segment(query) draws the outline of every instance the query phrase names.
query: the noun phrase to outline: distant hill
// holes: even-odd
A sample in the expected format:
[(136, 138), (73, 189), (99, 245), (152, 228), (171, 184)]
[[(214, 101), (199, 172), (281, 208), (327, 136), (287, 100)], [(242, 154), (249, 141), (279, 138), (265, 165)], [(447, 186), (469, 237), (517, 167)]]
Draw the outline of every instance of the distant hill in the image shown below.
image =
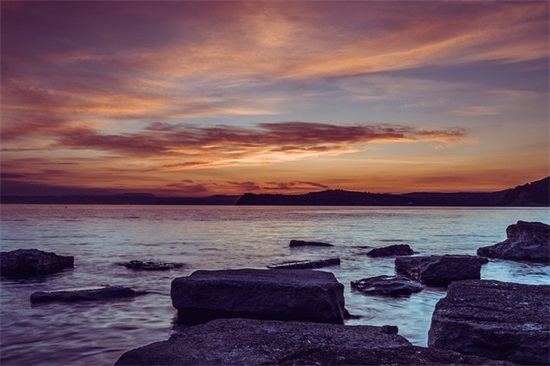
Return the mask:
[(550, 176), (541, 180), (498, 192), (456, 193), (441, 193), (419, 192), (403, 194), (382, 194), (363, 192), (356, 192), (341, 190), (328, 190), (298, 195), (270, 194), (257, 194), (247, 193), (242, 196), (226, 195), (218, 195), (207, 197), (159, 197), (149, 193), (130, 193), (110, 195), (25, 196), (0, 196), (0, 202), (4, 204), (71, 204), (156, 205), (298, 205), (325, 206), (483, 206), (546, 207), (550, 206)]
[(145, 193), (143, 194), (128, 194), (106, 195), (81, 195), (59, 196), (2, 196), (0, 199), (1, 203), (8, 204), (100, 204), (127, 205), (131, 204), (136, 205), (235, 205), (240, 196), (222, 195), (218, 195), (207, 197), (158, 197), (152, 194)]
[(381, 194), (361, 192), (353, 192), (341, 190), (329, 190), (298, 195), (268, 194), (256, 194), (248, 193), (244, 195), (237, 201), (237, 205), (300, 205), (323, 206), (521, 206), (542, 207), (549, 206), (550, 194), (550, 176), (541, 180), (498, 192), (450, 193), (434, 193), (422, 192), (402, 194)]

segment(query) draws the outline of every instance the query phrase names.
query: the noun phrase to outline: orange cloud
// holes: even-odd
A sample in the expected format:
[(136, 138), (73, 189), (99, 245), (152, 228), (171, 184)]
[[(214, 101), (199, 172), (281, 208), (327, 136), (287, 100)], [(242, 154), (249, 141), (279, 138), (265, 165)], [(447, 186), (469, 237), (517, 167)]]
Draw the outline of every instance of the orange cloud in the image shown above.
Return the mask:
[(204, 127), (156, 122), (139, 132), (130, 134), (105, 134), (94, 130), (80, 128), (59, 132), (59, 138), (54, 147), (58, 149), (80, 149), (111, 152), (123, 157), (136, 157), (143, 159), (166, 161), (157, 169), (166, 170), (195, 169), (200, 167), (225, 166), (240, 164), (263, 164), (328, 155), (338, 155), (352, 151), (360, 151), (361, 145), (371, 142), (387, 142), (436, 141), (447, 143), (462, 141), (467, 137), (467, 131), (458, 129), (442, 130), (428, 130), (399, 125), (340, 125), (306, 122), (290, 122), (262, 123), (256, 128), (241, 128), (225, 126)]

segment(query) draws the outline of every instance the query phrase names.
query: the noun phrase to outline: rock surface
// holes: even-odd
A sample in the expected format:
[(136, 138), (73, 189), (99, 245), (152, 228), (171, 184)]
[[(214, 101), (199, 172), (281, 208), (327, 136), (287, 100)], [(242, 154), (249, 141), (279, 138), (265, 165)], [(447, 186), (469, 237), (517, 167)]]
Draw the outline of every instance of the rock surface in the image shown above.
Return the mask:
[(61, 271), (65, 269), (74, 267), (74, 256), (61, 256), (51, 252), (47, 252), (35, 249), (19, 249), (14, 251), (0, 253), (0, 272), (2, 276), (20, 278), (30, 277), (50, 274)]
[(333, 245), (328, 243), (312, 241), (295, 240), (291, 240), (289, 244), (289, 247), (301, 247), (306, 246), (325, 247), (332, 247)]
[(415, 253), (413, 251), (409, 245), (403, 244), (398, 245), (393, 245), (386, 247), (379, 248), (375, 248), (368, 252), (367, 255), (373, 257), (401, 256), (411, 255)]
[(396, 272), (404, 274), (408, 277), (430, 286), (437, 286), (444, 287), (454, 281), (468, 279), (479, 279), (481, 266), (483, 260), (476, 256), (460, 255), (445, 255), (441, 256), (396, 257), (395, 262)]
[(185, 324), (194, 324), (206, 322), (218, 318), (243, 318), (308, 321), (326, 323), (343, 323), (346, 312), (344, 305), (343, 285), (338, 282), (332, 273), (317, 271), (294, 269), (265, 270), (255, 269), (236, 269), (238, 270), (197, 271), (186, 277), (177, 278), (172, 282), (171, 295), (173, 305), (178, 311), (178, 321)]
[(161, 270), (170, 270), (176, 268), (180, 268), (185, 265), (182, 263), (172, 263), (162, 262), (146, 261), (146, 262), (138, 260), (132, 260), (128, 262), (118, 263), (116, 264), (124, 266), (127, 268), (135, 270), (144, 270), (148, 271)]
[(72, 289), (60, 290), (44, 292), (41, 291), (33, 293), (30, 298), (32, 303), (55, 302), (53, 301), (66, 302), (91, 301), (109, 300), (117, 298), (123, 298), (132, 297), (141, 294), (127, 287), (119, 286), (101, 286), (99, 287), (95, 287)]
[(502, 242), (489, 246), (480, 248), (476, 251), (478, 255), (492, 258), (497, 258), (518, 261), (527, 261), (543, 263), (550, 263), (550, 226), (546, 224), (538, 222), (529, 222), (519, 221), (515, 224), (509, 225), (506, 230), (507, 239)]
[(505, 365), (508, 363), (489, 360), (480, 357), (463, 355), (450, 351), (414, 347), (404, 338), (396, 334), (385, 333), (381, 327), (367, 326), (350, 326), (301, 322), (264, 321), (245, 319), (219, 319), (203, 325), (190, 327), (174, 335), (167, 341), (155, 343), (126, 352), (117, 360), (116, 365), (310, 365), (420, 365), (449, 364), (477, 365), (486, 364)]
[(277, 264), (266, 266), (270, 269), (312, 269), (325, 267), (339, 265), (341, 264), (340, 258), (328, 258), (330, 259), (314, 260), (297, 261), (289, 262), (285, 262)]
[(484, 280), (457, 281), (448, 287), (446, 297), (437, 302), (429, 332), (429, 347), (452, 350), (467, 354), (473, 354), (494, 359), (506, 360), (523, 364), (549, 364), (550, 314), (548, 303), (550, 296), (550, 285), (530, 285)]
[(423, 291), (424, 286), (419, 283), (404, 277), (398, 276), (387, 276), (383, 275), (359, 280), (351, 282), (351, 288), (355, 289), (367, 295), (383, 295), (394, 296), (409, 295), (413, 293)]

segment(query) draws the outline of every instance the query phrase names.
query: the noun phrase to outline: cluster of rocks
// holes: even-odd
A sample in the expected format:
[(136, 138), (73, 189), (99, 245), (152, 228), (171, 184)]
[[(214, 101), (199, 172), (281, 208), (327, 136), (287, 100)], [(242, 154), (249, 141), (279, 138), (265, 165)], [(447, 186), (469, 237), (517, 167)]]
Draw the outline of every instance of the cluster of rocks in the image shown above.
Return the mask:
[[(395, 256), (395, 270), (404, 276), (381, 276), (351, 282), (352, 287), (368, 294), (387, 295), (409, 295), (427, 286), (447, 287), (447, 295), (438, 302), (433, 313), (427, 348), (414, 346), (399, 334), (396, 326), (347, 326), (343, 323), (349, 315), (345, 307), (344, 287), (332, 273), (299, 268), (305, 263), (283, 264), (275, 269), (245, 269), (210, 271), (197, 271), (188, 276), (174, 279), (171, 285), (172, 306), (177, 310), (177, 321), (189, 326), (165, 342), (158, 342), (126, 352), (117, 361), (117, 365), (273, 364), (278, 365), (433, 364), (493, 365), (532, 364), (549, 364), (550, 316), (548, 309), (550, 285), (527, 285), (479, 279), (481, 265), (488, 260), (475, 256), (450, 255), (405, 257), (414, 253), (400, 245), (377, 250), (373, 256)], [(519, 222), (508, 230), (508, 239), (490, 249), (480, 248), (479, 255), (507, 255), (509, 259), (543, 262), (549, 251), (548, 224)], [(54, 301), (101, 300), (106, 292), (127, 296), (136, 296), (136, 291), (115, 286), (32, 294), (32, 302)], [(337, 264), (335, 259), (307, 262), (305, 268)], [(291, 246), (305, 246), (309, 243), (314, 246), (328, 246), (332, 244), (315, 242), (291, 243)], [(510, 246), (517, 248), (521, 255), (510, 255)], [(525, 255), (530, 248), (544, 253)], [(15, 261), (5, 259), (2, 252), (2, 265)]]
[(479, 279), (481, 264), (488, 262), (484, 257), (455, 255), (404, 257), (413, 253), (402, 246), (394, 246), (375, 251), (373, 256), (395, 256), (395, 270), (405, 276), (381, 276), (351, 282), (352, 287), (370, 294), (408, 294), (422, 290), (424, 285), (447, 287), (447, 296), (438, 302), (433, 315), (428, 348), (413, 346), (399, 334), (396, 326), (343, 326), (346, 313), (342, 286), (331, 273), (298, 269), (258, 270), (250, 269), (215, 271), (197, 271), (189, 276), (175, 279), (172, 283), (171, 295), (173, 305), (178, 311), (178, 321), (194, 325), (168, 339), (126, 352), (117, 361), (117, 365), (264, 364), (282, 365), (429, 364), (497, 365), (530, 364), (548, 364), (550, 316), (547, 304), (550, 293), (549, 285), (525, 285)]
[[(58, 255), (54, 253), (35, 249), (19, 249), (13, 251), (0, 253), (0, 273), (2, 277), (17, 279), (33, 278), (39, 276), (46, 276), (74, 268), (74, 257)], [(63, 302), (92, 301), (99, 301), (133, 297), (147, 293), (143, 291), (136, 291), (128, 287), (104, 285), (81, 288), (65, 289), (44, 292), (40, 291), (31, 294), (30, 299), (32, 303), (39, 303), (56, 301)], [(134, 260), (124, 263), (116, 263), (130, 269), (137, 270), (168, 270), (182, 267), (184, 263), (173, 263)]]
[[(460, 255), (436, 255), (407, 257), (415, 253), (408, 245), (396, 245), (380, 248), (375, 248), (366, 254), (372, 257), (395, 257), (395, 272), (428, 286), (446, 287), (455, 281), (480, 278), (481, 265), (489, 263), (486, 257), (511, 260), (531, 262), (550, 263), (550, 226), (544, 223), (519, 221), (507, 227), (507, 240), (491, 246), (479, 248), (477, 252), (478, 256)], [(423, 287), (418, 283), (412, 282), (401, 276), (379, 276), (351, 282), (351, 287), (368, 295), (380, 295), (399, 296), (421, 291)]]

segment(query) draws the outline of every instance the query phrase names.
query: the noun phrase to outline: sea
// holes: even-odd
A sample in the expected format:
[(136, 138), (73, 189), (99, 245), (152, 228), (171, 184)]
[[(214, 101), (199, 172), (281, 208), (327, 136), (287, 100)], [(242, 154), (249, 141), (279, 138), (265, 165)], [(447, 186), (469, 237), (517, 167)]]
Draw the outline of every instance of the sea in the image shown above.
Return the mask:
[[(520, 220), (550, 223), (550, 208), (481, 208), (249, 206), (25, 205), (1, 205), (1, 251), (33, 248), (75, 257), (74, 269), (35, 279), (1, 279), (0, 284), (0, 365), (112, 365), (126, 351), (168, 338), (184, 328), (175, 322), (176, 311), (171, 305), (170, 288), (172, 280), (199, 270), (259, 268), (286, 261), (311, 260), (340, 257), (341, 265), (319, 269), (332, 272), (345, 287), (346, 308), (359, 318), (347, 320), (346, 325), (397, 325), (400, 334), (416, 345), (425, 346), (435, 303), (446, 294), (444, 289), (429, 288), (407, 297), (393, 298), (363, 295), (350, 289), (350, 281), (381, 275), (394, 275), (394, 258), (370, 258), (365, 254), (372, 248), (407, 243), (420, 255), (453, 254), (475, 255), (477, 248), (506, 240), (506, 227)], [(95, 302), (30, 304), (30, 296), (33, 292), (106, 285), (128, 286), (148, 294), (129, 299)], [(550, 266), (498, 260), (492, 260), (482, 268), (481, 278), (528, 284), (549, 284)], [(169, 271), (134, 271), (117, 264), (131, 260), (182, 262), (185, 266)], [(289, 248), (289, 241), (294, 239), (329, 242), (335, 246)]]

